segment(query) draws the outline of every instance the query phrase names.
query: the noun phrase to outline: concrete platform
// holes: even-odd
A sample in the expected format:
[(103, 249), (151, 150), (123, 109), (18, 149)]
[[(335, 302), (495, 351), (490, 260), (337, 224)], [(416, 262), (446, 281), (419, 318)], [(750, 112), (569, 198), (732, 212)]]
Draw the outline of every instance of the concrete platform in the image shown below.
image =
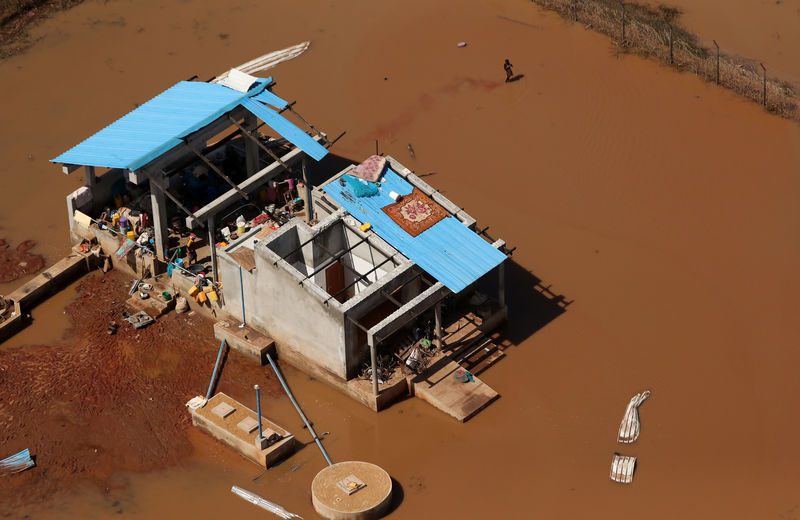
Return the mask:
[(319, 472), (312, 482), (312, 502), (317, 513), (326, 519), (337, 520), (353, 519), (364, 520), (376, 519), (386, 514), (391, 506), (392, 490), (392, 479), (385, 470), (371, 463), (356, 461), (347, 461), (328, 466)]
[(214, 323), (214, 334), (216, 339), (221, 341), (224, 339), (231, 348), (256, 361), (262, 365), (267, 363), (266, 357), (268, 353), (275, 359), (275, 344), (273, 340), (267, 336), (246, 325), (242, 328), (239, 328), (240, 322), (233, 320), (225, 320)]
[[(145, 312), (154, 318), (157, 318), (165, 314), (174, 308), (176, 303), (174, 291), (170, 287), (160, 284), (156, 284), (152, 290), (146, 291), (150, 296), (146, 299), (141, 299), (140, 294), (140, 290), (135, 291), (131, 297), (126, 301), (126, 305), (135, 312), (141, 311)], [(166, 291), (172, 295), (171, 300), (164, 300), (161, 294)]]
[(257, 428), (248, 431), (250, 427), (248, 419), (257, 425), (257, 417), (255, 412), (223, 393), (218, 393), (210, 399), (204, 407), (196, 410), (189, 408), (193, 425), (232, 448), (239, 453), (259, 465), (267, 468), (295, 452), (299, 445), (294, 436), (285, 429), (279, 426), (262, 416), (262, 428), (265, 437), (269, 436), (269, 430), (281, 436), (281, 440), (263, 449), (256, 446)]
[(0, 343), (21, 329), (31, 321), (26, 316), (35, 306), (79, 277), (84, 275), (97, 265), (100, 252), (99, 247), (95, 245), (92, 252), (82, 253), (74, 247), (71, 254), (60, 260), (11, 293), (4, 297), (14, 302), (14, 316), (8, 315), (5, 320), (0, 321)]
[(448, 357), (439, 355), (424, 372), (418, 375), (409, 377), (408, 381), (412, 394), (418, 397), (462, 422), (466, 421), (499, 397), (497, 392), (474, 376), (472, 382), (462, 382), (455, 378), (455, 372), (463, 367)]

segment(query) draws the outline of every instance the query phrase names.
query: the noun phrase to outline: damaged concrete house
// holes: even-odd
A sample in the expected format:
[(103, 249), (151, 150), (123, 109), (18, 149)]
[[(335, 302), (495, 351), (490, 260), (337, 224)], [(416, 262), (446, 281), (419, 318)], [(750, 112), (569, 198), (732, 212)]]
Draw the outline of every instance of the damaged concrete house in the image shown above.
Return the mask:
[[(488, 334), (506, 319), (504, 264), (511, 250), (478, 228), (474, 218), (392, 157), (375, 156), (337, 172), (326, 172), (322, 160), (334, 142), (299, 115), (294, 106), (271, 91), (272, 82), (233, 70), (211, 82), (181, 81), (56, 158), (66, 174), (84, 169), (86, 184), (66, 198), (73, 244), (102, 251), (116, 267), (130, 273), (133, 279), (151, 280), (154, 289), (150, 304), (168, 309), (178, 295), (187, 297), (193, 309), (216, 319), (215, 334), (262, 363), (268, 351), (378, 411), (405, 394), (416, 395), (463, 422), (499, 396), (475, 376), (504, 355)], [(327, 178), (313, 187), (311, 178)]]

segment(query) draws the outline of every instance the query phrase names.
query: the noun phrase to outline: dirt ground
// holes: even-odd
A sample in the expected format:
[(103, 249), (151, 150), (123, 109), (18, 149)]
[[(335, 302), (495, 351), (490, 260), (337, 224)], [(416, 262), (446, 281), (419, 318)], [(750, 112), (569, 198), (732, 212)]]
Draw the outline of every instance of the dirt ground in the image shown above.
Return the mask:
[[(113, 473), (121, 469), (139, 472), (148, 471), (173, 464), (185, 457), (192, 449), (186, 430), (192, 424), (184, 406), (189, 398), (205, 392), (217, 354), (217, 345), (213, 341), (213, 323), (197, 315), (169, 313), (147, 328), (136, 330), (120, 318), (130, 281), (123, 274), (113, 272), (89, 275), (79, 286), (79, 296), (65, 309), (74, 327), (65, 334), (63, 344), (51, 346), (40, 345), (0, 351), (0, 385), (4, 390), (0, 400), (0, 440), (5, 452), (14, 453), (27, 447), (36, 458), (37, 468), (11, 478), (0, 479), (0, 512), (13, 510), (17, 505), (40, 499), (53, 492), (87, 480), (105, 487)], [(217, 389), (234, 396), (249, 395), (251, 387), (240, 382), (263, 377), (264, 370), (234, 355), (227, 355)], [(261, 391), (273, 396), (281, 388), (273, 376)], [(109, 335), (106, 330), (112, 319), (121, 325), (115, 335)]]
[(4, 239), (0, 238), (0, 283), (7, 283), (28, 275), (34, 274), (44, 267), (45, 261), (43, 256), (30, 252), (36, 245), (36, 241), (30, 240), (23, 241), (16, 248), (12, 248)]

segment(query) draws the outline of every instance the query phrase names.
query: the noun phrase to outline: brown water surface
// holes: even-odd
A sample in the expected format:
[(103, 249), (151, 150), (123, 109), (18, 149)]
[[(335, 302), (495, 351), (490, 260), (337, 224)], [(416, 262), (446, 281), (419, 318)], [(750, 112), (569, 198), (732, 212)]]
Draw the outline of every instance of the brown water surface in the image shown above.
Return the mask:
[[(796, 124), (766, 114), (756, 105), (699, 80), (634, 56), (615, 57), (606, 39), (521, 0), (440, 1), (275, 3), (252, 0), (161, 2), (90, 1), (43, 24), (36, 32), (41, 39), (28, 53), (0, 63), (2, 179), (0, 223), (10, 244), (33, 238), (50, 261), (64, 254), (67, 246), (64, 196), (81, 184), (80, 172), (68, 177), (47, 161), (174, 83), (195, 74), (204, 79), (262, 53), (308, 39), (314, 43), (304, 56), (275, 68), (276, 93), (297, 103), (300, 113), (333, 136), (348, 131), (334, 149), (338, 155), (360, 160), (379, 146), (410, 166), (517, 249), (508, 277), (511, 312), (508, 357), (481, 377), (503, 397), (464, 425), (412, 398), (378, 415), (288, 367), (286, 376), (318, 431), (331, 431), (325, 442), (334, 460), (362, 459), (383, 466), (402, 487), (403, 501), (390, 518), (789, 518), (800, 515), (798, 417), (792, 412), (799, 399), (797, 294), (800, 289), (800, 131)], [(312, 444), (253, 483), (259, 468), (197, 434), (195, 454), (182, 465), (146, 475), (124, 474), (108, 492), (89, 489), (29, 509), (38, 518), (172, 517), (211, 518), (262, 518), (264, 513), (230, 494), (231, 484), (248, 488), (309, 519), (314, 517), (309, 494), (311, 479), (325, 463)], [(628, 398), (647, 387), (654, 393), (641, 409), (642, 435), (637, 445), (621, 446), (614, 439)], [(531, 272), (574, 304), (539, 331)], [(634, 483), (626, 487), (608, 481), (614, 451), (640, 457)], [(285, 399), (266, 402), (266, 413), (310, 441)], [(522, 79), (506, 86), (501, 63), (509, 57)], [(789, 64), (798, 60), (797, 45), (783, 48)], [(760, 55), (743, 40), (742, 54)]]

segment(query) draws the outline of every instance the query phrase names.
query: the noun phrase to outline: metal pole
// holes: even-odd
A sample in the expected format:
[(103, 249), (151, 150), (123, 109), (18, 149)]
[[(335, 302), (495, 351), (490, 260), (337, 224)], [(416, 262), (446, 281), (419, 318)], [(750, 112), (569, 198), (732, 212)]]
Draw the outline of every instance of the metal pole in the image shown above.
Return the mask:
[(716, 82), (719, 86), (720, 82), (719, 63), (719, 46), (715, 40), (712, 40), (716, 48)]
[(375, 155), (379, 155), (378, 148), (378, 141), (376, 138), (375, 142), (376, 152), (375, 150)]
[(621, 43), (624, 47), (625, 43), (625, 6), (623, 2), (620, 2), (620, 3), (622, 10), (622, 36)]
[(435, 333), (436, 345), (440, 352), (443, 346), (442, 335), (442, 328), (441, 305), (441, 301), (436, 303), (434, 309), (435, 329)]
[(226, 344), (226, 340), (224, 338), (221, 343), (214, 369), (210, 383), (207, 391), (206, 400), (210, 399), (212, 390), (217, 374), (221, 359), (224, 348)]
[(215, 239), (216, 235), (215, 231), (215, 216), (211, 213), (207, 221), (208, 232), (211, 262), (212, 272), (212, 276), (215, 282), (219, 282), (217, 259), (215, 243)]
[(240, 290), (241, 295), (242, 315), (242, 323), (239, 328), (243, 328), (245, 326), (246, 322), (244, 295), (243, 285), (242, 268), (243, 267), (239, 266)]
[(766, 75), (766, 70), (763, 64), (764, 63), (760, 63), (761, 66), (763, 71), (763, 93), (762, 102), (763, 106), (766, 106), (766, 84), (767, 80)]
[(333, 463), (322, 445), (320, 440), (296, 401), (293, 395), (288, 387), (276, 365), (272, 359), (270, 354), (267, 354), (267, 359), (275, 372), (283, 388), (287, 394), (315, 441), (330, 467)]
[(377, 364), (376, 348), (374, 342), (374, 337), (370, 334), (368, 334), (368, 344), (370, 349), (370, 353), (372, 376), (372, 380), (373, 394), (377, 396), (379, 393), (378, 385)]
[(673, 55), (673, 29), (671, 24), (667, 27), (669, 27), (669, 56), (670, 64), (674, 64)]
[(263, 438), (261, 409), (260, 404), (260, 387), (256, 384), (254, 387), (256, 391), (257, 406), (258, 428), (258, 438), (261, 439)]
[(578, 19), (577, 14), (577, 0), (573, 0), (573, 18), (576, 23)]

